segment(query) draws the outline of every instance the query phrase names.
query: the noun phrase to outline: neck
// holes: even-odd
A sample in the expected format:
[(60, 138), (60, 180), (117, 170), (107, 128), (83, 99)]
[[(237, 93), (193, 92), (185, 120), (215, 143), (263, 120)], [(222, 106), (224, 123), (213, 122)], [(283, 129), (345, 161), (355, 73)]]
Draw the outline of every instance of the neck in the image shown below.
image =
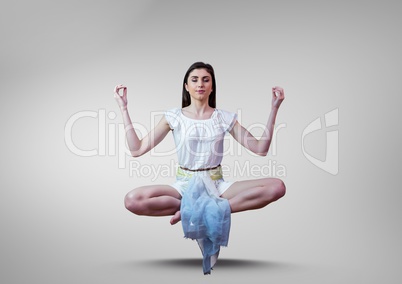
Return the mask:
[(188, 105), (188, 110), (192, 111), (194, 113), (198, 114), (202, 114), (206, 112), (212, 108), (208, 105), (208, 101), (204, 102), (205, 101), (201, 101), (193, 100), (189, 106)]

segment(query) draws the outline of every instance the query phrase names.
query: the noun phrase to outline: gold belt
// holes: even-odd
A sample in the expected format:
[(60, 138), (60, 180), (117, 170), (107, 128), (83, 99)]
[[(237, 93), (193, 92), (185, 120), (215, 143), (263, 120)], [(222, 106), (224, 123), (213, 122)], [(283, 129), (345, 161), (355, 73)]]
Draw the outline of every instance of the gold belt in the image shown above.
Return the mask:
[(186, 168), (179, 166), (177, 172), (177, 176), (185, 177), (190, 178), (192, 177), (194, 173), (202, 171), (209, 171), (209, 176), (210, 176), (212, 180), (218, 180), (222, 178), (223, 178), (221, 165), (218, 165), (218, 166), (210, 168), (200, 169), (194, 170), (190, 170)]
[(216, 169), (220, 167), (221, 166), (220, 164), (217, 166), (209, 168), (197, 169), (194, 170), (190, 169), (180, 166), (181, 169), (188, 171), (198, 172), (199, 171), (206, 171)]

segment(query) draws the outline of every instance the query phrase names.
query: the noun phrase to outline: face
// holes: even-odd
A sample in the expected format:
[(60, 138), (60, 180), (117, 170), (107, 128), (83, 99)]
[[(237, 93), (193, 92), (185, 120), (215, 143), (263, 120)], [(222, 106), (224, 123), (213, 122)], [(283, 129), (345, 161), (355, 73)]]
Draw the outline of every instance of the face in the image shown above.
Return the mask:
[(190, 93), (191, 98), (197, 100), (204, 100), (208, 101), (208, 98), (212, 91), (213, 91), (212, 86), (213, 85), (211, 76), (206, 69), (194, 69), (189, 75), (187, 82), (185, 85), (186, 90)]

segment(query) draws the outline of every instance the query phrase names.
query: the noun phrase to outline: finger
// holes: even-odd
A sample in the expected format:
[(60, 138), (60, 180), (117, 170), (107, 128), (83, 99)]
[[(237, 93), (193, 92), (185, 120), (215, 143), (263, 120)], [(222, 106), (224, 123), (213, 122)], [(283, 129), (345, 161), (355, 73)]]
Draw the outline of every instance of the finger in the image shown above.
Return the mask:
[(117, 89), (115, 92), (115, 96), (121, 97), (124, 96), (119, 93), (119, 91), (121, 89)]
[(115, 89), (127, 88), (122, 84), (119, 84), (115, 86)]
[(121, 89), (126, 90), (126, 87), (122, 86), (116, 86), (115, 90), (117, 91), (115, 92), (119, 92)]
[(118, 91), (123, 88), (123, 85), (116, 85), (115, 88), (116, 91)]
[(272, 89), (276, 92), (277, 96), (283, 97), (282, 96), (284, 95), (284, 91), (283, 88), (279, 87), (280, 86), (276, 86)]

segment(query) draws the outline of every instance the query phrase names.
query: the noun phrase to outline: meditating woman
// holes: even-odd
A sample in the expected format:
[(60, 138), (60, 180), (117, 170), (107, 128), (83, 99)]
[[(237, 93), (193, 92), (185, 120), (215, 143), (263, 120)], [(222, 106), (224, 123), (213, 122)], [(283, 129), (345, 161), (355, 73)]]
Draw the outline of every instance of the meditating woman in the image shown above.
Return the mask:
[[(182, 107), (167, 110), (157, 125), (143, 138), (139, 139), (133, 127), (127, 108), (127, 87), (122, 85), (117, 85), (114, 91), (117, 102), (121, 110), (126, 130), (126, 136), (129, 149), (133, 157), (138, 157), (146, 153), (156, 146), (172, 131), (176, 147), (179, 166), (177, 170), (176, 181), (169, 185), (152, 185), (142, 186), (132, 190), (125, 196), (125, 207), (136, 215), (161, 216), (173, 215), (169, 223), (174, 224), (186, 218), (186, 222), (183, 226), (186, 236), (197, 240), (204, 254), (204, 273), (208, 273), (216, 261), (219, 250), (218, 246), (227, 244), (227, 236), (221, 236), (229, 232), (231, 213), (262, 208), (284, 196), (285, 192), (285, 186), (281, 179), (266, 177), (236, 181), (227, 181), (223, 179), (221, 165), (224, 151), (223, 146), (224, 136), (228, 133), (243, 146), (254, 153), (265, 157), (269, 149), (273, 134), (275, 122), (279, 107), (284, 99), (284, 90), (280, 87), (273, 87), (271, 110), (265, 130), (258, 140), (238, 122), (236, 114), (216, 107), (216, 85), (214, 69), (211, 65), (196, 61), (187, 71), (183, 79)], [(205, 248), (212, 242), (214, 248)], [(208, 243), (201, 240), (209, 239)], [(184, 204), (186, 194), (188, 198)], [(183, 216), (185, 210), (187, 215)]]

